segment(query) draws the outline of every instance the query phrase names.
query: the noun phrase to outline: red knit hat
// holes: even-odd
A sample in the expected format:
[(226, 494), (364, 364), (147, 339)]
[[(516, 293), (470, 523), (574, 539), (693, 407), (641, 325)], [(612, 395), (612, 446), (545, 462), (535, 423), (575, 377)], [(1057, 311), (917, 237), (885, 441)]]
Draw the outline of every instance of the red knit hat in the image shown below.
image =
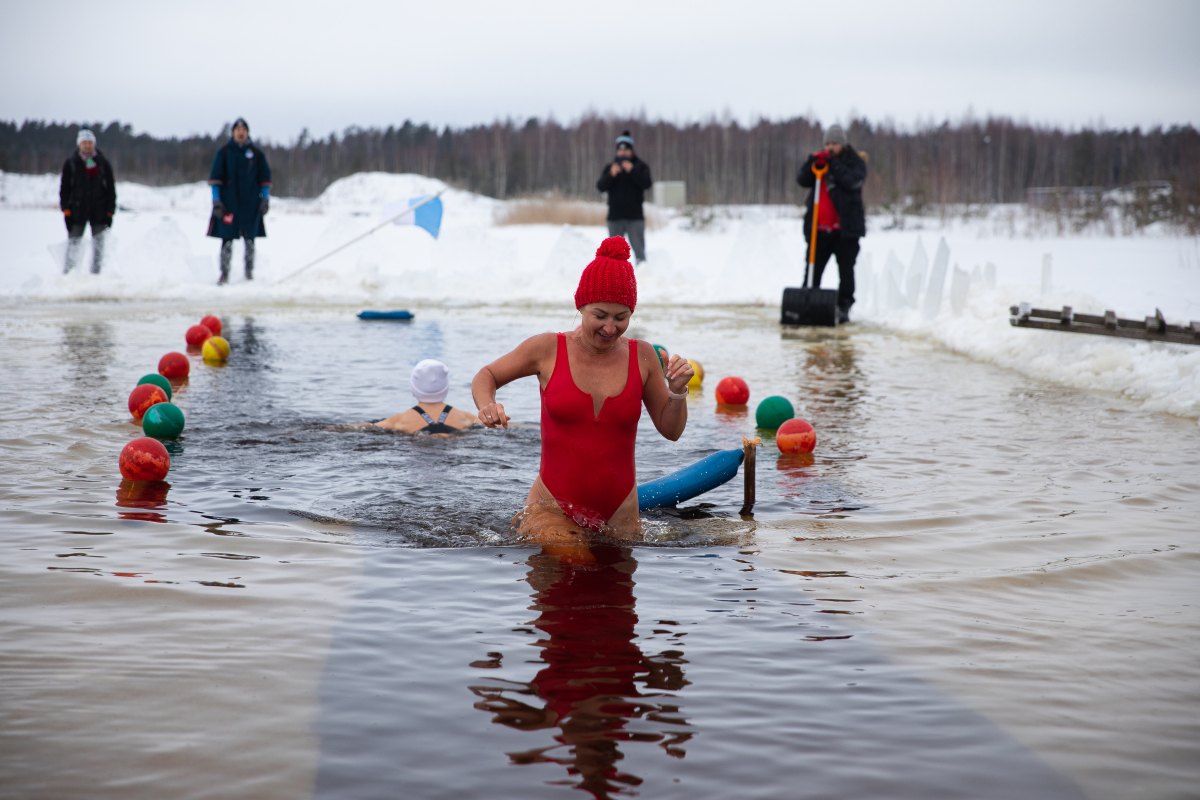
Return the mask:
[(596, 253), (596, 258), (583, 271), (575, 296), (577, 310), (590, 303), (607, 302), (623, 304), (634, 310), (637, 298), (636, 280), (633, 268), (629, 262), (630, 248), (624, 237), (611, 237), (604, 240)]

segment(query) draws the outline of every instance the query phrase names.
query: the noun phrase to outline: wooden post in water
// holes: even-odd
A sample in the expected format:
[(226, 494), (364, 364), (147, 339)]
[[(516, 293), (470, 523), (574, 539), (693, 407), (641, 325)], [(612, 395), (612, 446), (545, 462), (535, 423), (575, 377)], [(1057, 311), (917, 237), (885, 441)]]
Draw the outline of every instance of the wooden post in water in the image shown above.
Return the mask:
[(744, 504), (739, 513), (744, 516), (752, 514), (755, 501), (755, 474), (756, 448), (763, 443), (760, 437), (749, 439), (744, 436), (742, 440), (744, 453), (743, 471), (744, 479)]

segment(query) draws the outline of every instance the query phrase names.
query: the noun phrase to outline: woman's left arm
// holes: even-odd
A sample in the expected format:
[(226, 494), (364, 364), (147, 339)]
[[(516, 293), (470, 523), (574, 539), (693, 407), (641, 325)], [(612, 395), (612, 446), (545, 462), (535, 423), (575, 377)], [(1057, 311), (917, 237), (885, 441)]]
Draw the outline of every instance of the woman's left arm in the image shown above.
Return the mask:
[(666, 380), (664, 380), (658, 357), (649, 343), (639, 340), (638, 351), (642, 374), (646, 376), (644, 382), (643, 401), (649, 415), (657, 430), (667, 439), (677, 441), (684, 431), (687, 421), (687, 407), (686, 398), (674, 399), (669, 394), (681, 395), (687, 393), (687, 385), (694, 373), (690, 364), (678, 355), (672, 355), (666, 367)]

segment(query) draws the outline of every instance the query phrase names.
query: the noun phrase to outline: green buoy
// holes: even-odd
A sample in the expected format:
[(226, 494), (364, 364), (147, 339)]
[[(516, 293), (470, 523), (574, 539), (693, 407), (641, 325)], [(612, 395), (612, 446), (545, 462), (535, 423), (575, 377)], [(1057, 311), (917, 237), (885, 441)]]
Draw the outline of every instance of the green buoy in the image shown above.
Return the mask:
[(157, 403), (148, 410), (144, 416), (142, 422), (143, 431), (148, 436), (159, 440), (176, 438), (183, 430), (185, 426), (185, 419), (182, 411), (172, 403)]
[(160, 374), (154, 373), (145, 375), (139, 380), (137, 385), (141, 385), (151, 383), (156, 385), (163, 389), (169, 401), (172, 397), (172, 389), (169, 380)]
[(761, 401), (756, 410), (756, 426), (761, 429), (776, 430), (786, 421), (794, 418), (795, 414), (793, 406), (786, 398), (778, 396), (770, 396)]

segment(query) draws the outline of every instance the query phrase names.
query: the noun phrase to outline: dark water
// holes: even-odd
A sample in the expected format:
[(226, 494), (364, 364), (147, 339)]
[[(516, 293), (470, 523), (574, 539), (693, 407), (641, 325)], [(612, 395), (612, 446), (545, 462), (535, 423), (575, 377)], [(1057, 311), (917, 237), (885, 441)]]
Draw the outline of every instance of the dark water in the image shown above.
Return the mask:
[(550, 556), (484, 549), (471, 556), (382, 551), (369, 555), (361, 590), (338, 629), (321, 683), (318, 728), (322, 743), (316, 795), (322, 798), (559, 797), (572, 788), (600, 797), (704, 797), (1083, 798), (1082, 792), (992, 723), (914, 678), (838, 619), (837, 599), (818, 601), (756, 568), (754, 555), (725, 548), (708, 551), (598, 548), (592, 565), (563, 565)]
[[(173, 499), (198, 490), (207, 512), (225, 519), (251, 521), (286, 513), (353, 523), (360, 542), (440, 547), (502, 543), (510, 538), (512, 519), (521, 509), (540, 460), (539, 406), (534, 377), (502, 390), (500, 399), (520, 426), (506, 431), (471, 430), (450, 440), (341, 425), (388, 416), (412, 405), (407, 374), (423, 358), (438, 358), (451, 366), (453, 389), (447, 401), (473, 411), (468, 385), (476, 370), (513, 344), (544, 329), (523, 319), (468, 322), (361, 323), (297, 321), (263, 323), (244, 317), (225, 332), (238, 355), (202, 385), (188, 386), (189, 401), (221, 424), (191, 430), (174, 449), (178, 465), (186, 464), (188, 479), (172, 482)], [(644, 415), (639, 432), (637, 456), (639, 482), (651, 480), (721, 449), (741, 446), (741, 434), (754, 432), (749, 411), (723, 417), (696, 413), (684, 443), (664, 441)], [(723, 541), (754, 529), (736, 515), (743, 500), (741, 478), (693, 503), (684, 519), (672, 511), (648, 513), (649, 544), (692, 545)], [(766, 485), (760, 512), (827, 511), (863, 504), (834, 481), (808, 481), (811, 460), (800, 459), (782, 472), (807, 491), (778, 493)], [(245, 484), (212, 503), (213, 479), (234, 474)], [(815, 369), (845, 370), (848, 356), (843, 352)]]
[(223, 315), (234, 353), (225, 367), (199, 363), (175, 397), (189, 420), (165, 484), (123, 487), (115, 456), (138, 431), (128, 421), (124, 397), (198, 315), (129, 307), (10, 309), (0, 348), (0, 548), (0, 796), (84, 797), (214, 797), (987, 797), (1188, 797), (1200, 776), (1199, 544), (1200, 442), (1194, 421), (1147, 413), (1118, 398), (1049, 386), (876, 330), (784, 336), (769, 314), (743, 309), (641, 309), (633, 333), (703, 361), (709, 373), (680, 443), (663, 441), (644, 418), (637, 445), (638, 481), (650, 480), (755, 434), (752, 415), (719, 413), (710, 394), (720, 376), (739, 373), (751, 383), (753, 404), (770, 393), (788, 397), (819, 432), (815, 459), (779, 456), (768, 435), (759, 453), (754, 518), (741, 517), (742, 477), (679, 509), (646, 514), (647, 543), (633, 547), (595, 546), (591, 563), (562, 563), (509, 533), (539, 464), (538, 395), (532, 378), (500, 392), (518, 427), (441, 439), (346, 426), (409, 408), (408, 370), (425, 357), (451, 366), (451, 403), (469, 408), (473, 372), (532, 333), (572, 328), (572, 317), (537, 310), (421, 311), (413, 324), (356, 322), (349, 310), (241, 309)]

